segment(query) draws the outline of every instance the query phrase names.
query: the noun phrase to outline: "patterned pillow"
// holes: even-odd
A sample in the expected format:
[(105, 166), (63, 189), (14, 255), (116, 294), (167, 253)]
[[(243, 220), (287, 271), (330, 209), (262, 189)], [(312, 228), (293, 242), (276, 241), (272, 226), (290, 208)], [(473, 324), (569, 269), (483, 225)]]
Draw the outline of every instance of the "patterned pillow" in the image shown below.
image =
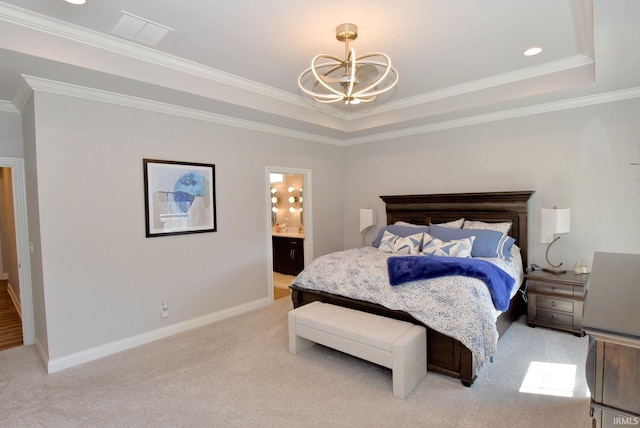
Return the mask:
[(442, 227), (452, 228), (457, 229), (461, 229), (463, 225), (465, 220), (464, 218), (460, 218), (460, 219), (453, 221), (446, 222), (442, 223), (431, 223), (432, 225), (435, 224)]
[(435, 238), (425, 233), (423, 237), (422, 248), (422, 254), (434, 256), (441, 256), (465, 258), (471, 257), (471, 252), (475, 238), (475, 236), (457, 240), (445, 241)]
[(378, 249), (383, 252), (389, 253), (412, 254), (419, 254), (423, 233), (416, 234), (405, 237), (401, 237), (385, 231)]
[(504, 234), (504, 235), (508, 234), (512, 226), (511, 222), (490, 223), (479, 221), (473, 221), (465, 220), (462, 229), (481, 229), (498, 231)]
[(428, 225), (420, 226), (414, 225), (410, 226), (395, 224), (391, 225), (388, 225), (380, 229), (376, 238), (372, 241), (371, 246), (376, 248), (380, 246), (384, 233), (387, 232), (400, 237), (406, 237), (417, 233), (424, 232), (429, 233), (430, 229)]

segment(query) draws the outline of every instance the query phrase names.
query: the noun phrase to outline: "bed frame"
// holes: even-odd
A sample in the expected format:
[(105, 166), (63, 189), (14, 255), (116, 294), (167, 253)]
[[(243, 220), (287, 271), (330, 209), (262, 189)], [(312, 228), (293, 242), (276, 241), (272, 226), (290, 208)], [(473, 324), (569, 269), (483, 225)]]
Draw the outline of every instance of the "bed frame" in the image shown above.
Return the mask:
[[(516, 191), (509, 192), (442, 194), (426, 195), (380, 196), (386, 204), (387, 224), (403, 221), (418, 224), (440, 223), (455, 220), (463, 217), (468, 220), (475, 220), (487, 222), (512, 222), (511, 235), (521, 249), (523, 266), (527, 267), (527, 202), (534, 191)], [(452, 338), (427, 327), (427, 370), (446, 375), (458, 379), (466, 386), (471, 386), (476, 378), (479, 365), (470, 350), (458, 341)], [(391, 310), (380, 305), (313, 290), (309, 290), (292, 285), (292, 300), (295, 308), (314, 301), (320, 301), (424, 325), (406, 312)], [(520, 292), (511, 301), (509, 309), (501, 314), (496, 323), (500, 338), (513, 322), (526, 312), (526, 306)]]

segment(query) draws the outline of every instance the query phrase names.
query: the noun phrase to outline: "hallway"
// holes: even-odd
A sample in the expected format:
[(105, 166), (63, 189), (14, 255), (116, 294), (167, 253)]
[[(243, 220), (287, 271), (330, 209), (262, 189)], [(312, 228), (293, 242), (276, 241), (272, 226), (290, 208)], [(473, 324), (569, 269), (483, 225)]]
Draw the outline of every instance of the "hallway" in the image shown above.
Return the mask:
[(15, 307), (7, 290), (7, 281), (3, 279), (0, 283), (0, 351), (6, 349), (21, 345), (23, 344), (22, 325), (21, 319)]

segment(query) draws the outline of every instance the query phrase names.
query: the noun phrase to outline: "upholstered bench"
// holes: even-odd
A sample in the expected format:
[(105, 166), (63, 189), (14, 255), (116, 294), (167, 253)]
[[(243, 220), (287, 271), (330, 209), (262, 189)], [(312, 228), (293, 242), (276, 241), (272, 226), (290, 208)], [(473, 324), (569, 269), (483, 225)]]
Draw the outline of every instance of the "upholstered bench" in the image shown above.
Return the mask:
[(426, 328), (414, 324), (377, 315), (319, 302), (313, 302), (288, 312), (289, 350), (294, 356), (317, 343), (391, 369), (393, 380), (393, 395), (403, 399), (426, 377)]

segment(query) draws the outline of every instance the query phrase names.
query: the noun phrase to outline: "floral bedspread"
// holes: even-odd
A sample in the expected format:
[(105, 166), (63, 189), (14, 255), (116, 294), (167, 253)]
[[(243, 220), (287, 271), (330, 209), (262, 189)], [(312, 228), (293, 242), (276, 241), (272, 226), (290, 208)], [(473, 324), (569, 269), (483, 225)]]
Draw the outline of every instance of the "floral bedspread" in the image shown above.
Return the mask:
[[(495, 321), (500, 313), (495, 310), (487, 286), (479, 279), (461, 276), (452, 276), (416, 281), (392, 287), (389, 282), (386, 259), (395, 255), (382, 252), (372, 247), (364, 247), (332, 253), (318, 258), (295, 278), (293, 284), (302, 288), (312, 289), (379, 304), (390, 309), (405, 311), (431, 328), (456, 339), (472, 351), (481, 367), (496, 352), (498, 336)], [(501, 268), (516, 280), (511, 295), (515, 295), (523, 279), (523, 270), (519, 250), (514, 245), (511, 261), (489, 258), (485, 259)]]

